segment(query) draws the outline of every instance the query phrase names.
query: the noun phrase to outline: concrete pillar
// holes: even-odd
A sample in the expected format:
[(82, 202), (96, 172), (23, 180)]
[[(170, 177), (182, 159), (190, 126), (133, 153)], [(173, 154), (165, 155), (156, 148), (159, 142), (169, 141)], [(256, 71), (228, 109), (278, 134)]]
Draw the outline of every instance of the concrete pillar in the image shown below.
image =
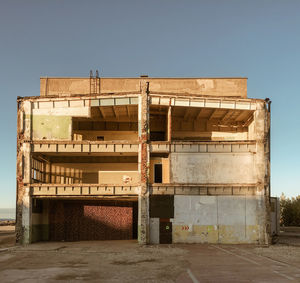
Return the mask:
[(27, 140), (31, 140), (32, 134), (32, 102), (30, 101), (23, 101), (22, 104), (23, 104), (24, 120), (24, 132), (23, 130), (24, 135), (24, 139)]
[(255, 164), (258, 184), (259, 183), (259, 187), (263, 192), (262, 200), (264, 203), (263, 208), (265, 211), (264, 223), (262, 224), (263, 230), (261, 234), (260, 240), (260, 244), (271, 244), (271, 219), (270, 212), (271, 214), (270, 205), (270, 183), (269, 158), (269, 149), (268, 130), (269, 132), (268, 111), (265, 102), (257, 102), (257, 109), (254, 113), (253, 137), (255, 138), (257, 146), (256, 150), (255, 159)]
[(32, 104), (30, 101), (18, 100), (17, 133), (17, 186), (16, 209), (16, 242), (21, 243), (28, 243), (30, 240), (30, 221), (31, 217), (30, 200), (30, 194), (28, 185), (30, 184), (31, 180), (31, 144), (27, 141), (31, 140), (32, 134)]
[(149, 180), (150, 155), (149, 144), (149, 102), (148, 89), (149, 85), (146, 81), (142, 79), (141, 82), (141, 92), (139, 96), (138, 113), (138, 125), (139, 141), (138, 164), (138, 168), (140, 176), (140, 190), (138, 206), (138, 240), (140, 244), (145, 244), (149, 243), (149, 211), (148, 207), (149, 201), (149, 190), (148, 186)]
[(138, 198), (138, 240), (139, 244), (148, 244), (149, 242), (149, 194), (140, 194)]
[(171, 142), (172, 134), (172, 109), (170, 105), (168, 109), (167, 120), (167, 141), (170, 142)]
[(31, 242), (31, 218), (32, 210), (31, 206), (30, 187), (25, 187), (23, 188), (24, 192), (22, 202), (22, 244), (30, 244)]

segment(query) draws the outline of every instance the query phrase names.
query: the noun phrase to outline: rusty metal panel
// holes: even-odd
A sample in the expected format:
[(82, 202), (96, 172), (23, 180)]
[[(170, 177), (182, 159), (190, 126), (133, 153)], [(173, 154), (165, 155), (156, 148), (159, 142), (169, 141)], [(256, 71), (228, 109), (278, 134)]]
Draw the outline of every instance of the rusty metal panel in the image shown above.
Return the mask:
[(160, 231), (159, 238), (160, 244), (171, 244), (172, 242), (172, 224), (173, 223), (164, 221), (166, 219), (160, 219)]

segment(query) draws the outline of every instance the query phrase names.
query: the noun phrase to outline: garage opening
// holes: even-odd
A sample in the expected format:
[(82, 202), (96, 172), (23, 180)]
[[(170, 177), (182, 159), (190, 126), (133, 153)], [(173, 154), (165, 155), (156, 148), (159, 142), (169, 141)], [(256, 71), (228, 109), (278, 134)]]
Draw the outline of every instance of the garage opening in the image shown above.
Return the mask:
[(38, 234), (33, 237), (37, 240), (64, 241), (80, 241), (103, 240), (126, 240), (137, 239), (138, 211), (138, 205), (137, 201), (117, 200), (59, 200), (48, 200), (48, 239), (38, 237)]

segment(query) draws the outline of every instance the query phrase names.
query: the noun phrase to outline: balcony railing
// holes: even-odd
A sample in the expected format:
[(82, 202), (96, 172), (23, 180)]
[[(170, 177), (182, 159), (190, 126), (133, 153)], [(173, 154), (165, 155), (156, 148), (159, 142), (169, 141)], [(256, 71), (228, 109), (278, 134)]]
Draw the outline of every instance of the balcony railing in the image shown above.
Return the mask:
[[(82, 196), (114, 196), (139, 195), (141, 192), (138, 184), (128, 185), (102, 184), (30, 184), (30, 191), (32, 196), (40, 197), (65, 196), (75, 197)], [(221, 195), (264, 195), (264, 188), (259, 184), (187, 184), (149, 184), (149, 193), (153, 195), (204, 195), (208, 196)]]
[(32, 152), (63, 153), (114, 153), (118, 152), (123, 153), (125, 152), (130, 153), (138, 153), (138, 141), (32, 141)]
[(84, 196), (117, 195), (139, 195), (140, 190), (138, 185), (126, 185), (94, 184), (30, 184), (31, 191), (31, 195), (34, 196)]
[(150, 184), (150, 194), (157, 195), (261, 195), (265, 193), (263, 187), (258, 184)]
[[(32, 152), (39, 153), (39, 152), (52, 153), (138, 153), (139, 143), (138, 141), (48, 141), (31, 141)], [(256, 141), (174, 141), (170, 142), (164, 141), (152, 141), (150, 144), (150, 152), (155, 153), (175, 153), (173, 152), (182, 153), (186, 152), (193, 153), (231, 153), (256, 152)]]
[(184, 141), (177, 141), (167, 142), (163, 141), (161, 142), (151, 142), (150, 147), (150, 151), (154, 153), (186, 153), (184, 152), (193, 153), (231, 153), (256, 152), (256, 145), (255, 141), (198, 141), (194, 142)]

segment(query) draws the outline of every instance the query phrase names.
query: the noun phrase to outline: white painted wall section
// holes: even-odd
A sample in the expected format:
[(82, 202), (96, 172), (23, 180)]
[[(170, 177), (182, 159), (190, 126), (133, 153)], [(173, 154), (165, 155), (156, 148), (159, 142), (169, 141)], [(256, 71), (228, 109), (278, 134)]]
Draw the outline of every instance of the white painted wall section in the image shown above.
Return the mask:
[(255, 167), (255, 159), (253, 153), (203, 153), (199, 154), (187, 153), (173, 153), (171, 156), (171, 162), (172, 182), (177, 183), (256, 183), (257, 179)]
[(265, 221), (264, 197), (257, 196), (183, 196), (175, 195), (174, 201), (173, 243), (258, 243), (264, 237), (262, 228)]
[(159, 244), (159, 230), (160, 226), (159, 218), (150, 218), (150, 244)]

